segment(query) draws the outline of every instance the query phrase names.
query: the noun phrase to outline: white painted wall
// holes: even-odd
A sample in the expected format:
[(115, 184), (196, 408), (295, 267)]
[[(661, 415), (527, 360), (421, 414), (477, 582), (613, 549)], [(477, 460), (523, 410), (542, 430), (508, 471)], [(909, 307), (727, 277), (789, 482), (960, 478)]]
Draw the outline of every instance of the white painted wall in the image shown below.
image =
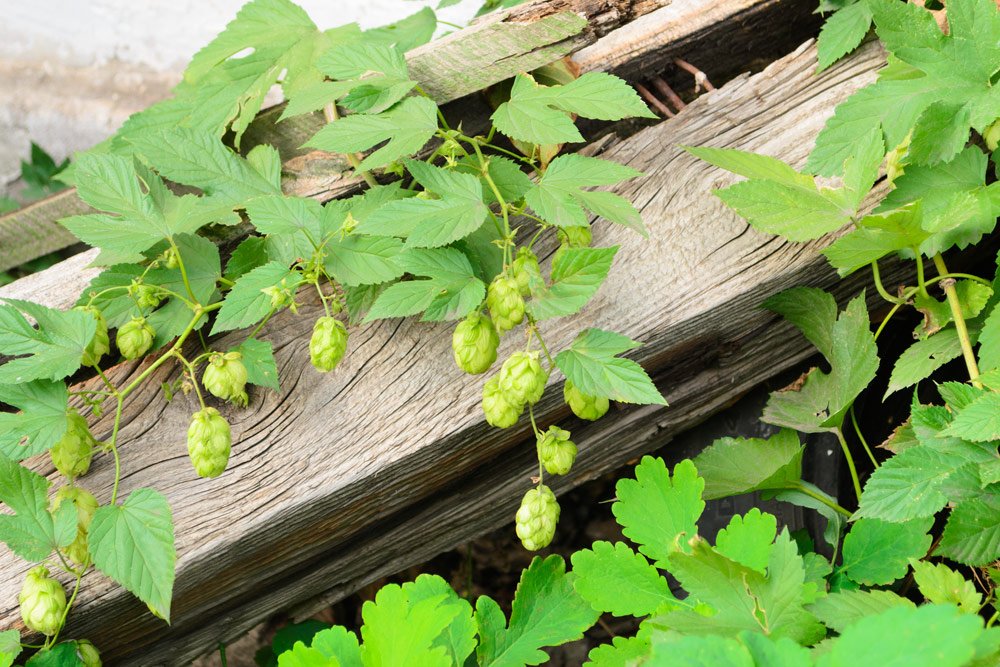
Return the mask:
[[(0, 190), (17, 174), (19, 159), (27, 154), (30, 140), (36, 141), (59, 159), (88, 147), (110, 135), (128, 115), (166, 96), (179, 77), (189, 57), (225, 27), (245, 0), (0, 0)], [(322, 29), (356, 21), (366, 28), (393, 22), (428, 5), (435, 6), (438, 0), (296, 0)], [(464, 25), (480, 3), (475, 0), (467, 1), (439, 12), (440, 19)]]

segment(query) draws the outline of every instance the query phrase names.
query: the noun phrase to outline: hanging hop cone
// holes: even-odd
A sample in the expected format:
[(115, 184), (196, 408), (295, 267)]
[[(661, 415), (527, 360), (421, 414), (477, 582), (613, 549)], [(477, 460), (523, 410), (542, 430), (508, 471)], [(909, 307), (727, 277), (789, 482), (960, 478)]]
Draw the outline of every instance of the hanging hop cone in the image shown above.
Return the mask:
[(539, 460), (549, 474), (566, 475), (570, 470), (577, 455), (577, 447), (570, 439), (570, 432), (555, 426), (550, 426), (548, 430), (537, 439), (537, 451)]
[(486, 302), (493, 320), (498, 331), (502, 332), (510, 329), (524, 321), (525, 305), (516, 280), (500, 275), (491, 282), (488, 289)]
[(77, 514), (77, 534), (73, 542), (67, 547), (63, 549), (64, 554), (72, 561), (81, 566), (88, 560), (88, 532), (90, 524), (98, 507), (98, 503), (95, 497), (85, 489), (75, 486), (63, 486), (57, 492), (52, 501), (50, 509), (54, 513), (66, 502), (74, 503)]
[(48, 636), (54, 635), (59, 631), (66, 604), (65, 592), (61, 584), (49, 575), (49, 571), (43, 564), (29, 569), (19, 595), (20, 612), (25, 625), (30, 629)]
[(589, 224), (582, 226), (578, 226), (560, 227), (557, 232), (557, 236), (561, 243), (573, 248), (580, 248), (589, 247), (592, 242), (592, 233)]
[(93, 306), (78, 306), (73, 309), (80, 312), (91, 314), (96, 321), (95, 334), (84, 351), (82, 358), (82, 364), (86, 366), (96, 366), (102, 357), (110, 351), (110, 342), (107, 323), (101, 311), (97, 308)]
[(189, 457), (198, 475), (205, 478), (218, 477), (226, 468), (231, 450), (231, 430), (229, 424), (215, 408), (207, 407), (193, 414), (187, 436)]
[(348, 333), (344, 324), (336, 318), (325, 316), (318, 319), (315, 324), (309, 345), (310, 359), (314, 367), (321, 372), (328, 372), (333, 370), (345, 355), (348, 338)]
[(247, 370), (242, 361), (242, 354), (235, 351), (231, 351), (224, 353), (215, 353), (210, 356), (202, 377), (202, 383), (211, 394), (223, 400), (231, 401), (238, 405), (245, 407), (248, 402), (248, 397), (245, 389), (248, 377)]
[(152, 326), (142, 317), (135, 317), (118, 329), (116, 343), (121, 354), (127, 359), (136, 359), (145, 355), (151, 348), (155, 337), (155, 332)]
[(539, 550), (549, 545), (553, 538), (560, 511), (559, 505), (553, 492), (546, 485), (540, 485), (536, 488), (532, 488), (524, 495), (519, 509), (516, 514), (515, 525), (516, 533), (525, 548), (531, 551)]
[(474, 312), (456, 326), (452, 339), (452, 345), (455, 362), (464, 372), (475, 375), (485, 372), (496, 361), (499, 342), (499, 335), (490, 318), (478, 312)]
[(100, 654), (96, 647), (88, 640), (76, 640), (76, 649), (77, 656), (82, 663), (84, 667), (102, 667), (102, 662), (100, 658)]
[(513, 354), (504, 362), (498, 375), (500, 388), (509, 402), (516, 404), (534, 404), (541, 398), (548, 378), (548, 374), (541, 365), (538, 352), (518, 352)]
[(155, 308), (161, 303), (162, 299), (157, 290), (154, 286), (149, 285), (135, 281), (133, 281), (129, 288), (129, 293), (134, 299), (136, 304), (140, 310), (150, 310)]
[(50, 455), (55, 468), (65, 477), (72, 480), (87, 473), (91, 463), (94, 447), (98, 444), (89, 429), (86, 419), (74, 409), (70, 409), (67, 415), (67, 429), (63, 436), (50, 450)]
[(499, 428), (507, 428), (514, 425), (518, 420), (524, 408), (523, 403), (511, 403), (499, 387), (499, 376), (494, 376), (484, 384), (483, 391), (482, 406), (486, 420), (490, 425)]
[(525, 247), (520, 247), (518, 251), (517, 255), (512, 264), (511, 271), (513, 277), (517, 284), (519, 292), (523, 298), (530, 295), (530, 285), (533, 279), (536, 281), (540, 280), (540, 269), (537, 258), (532, 252)]
[(608, 411), (610, 404), (608, 398), (592, 396), (582, 393), (571, 381), (567, 379), (564, 384), (564, 397), (565, 401), (575, 415), (580, 418), (585, 420), (594, 421), (600, 418)]

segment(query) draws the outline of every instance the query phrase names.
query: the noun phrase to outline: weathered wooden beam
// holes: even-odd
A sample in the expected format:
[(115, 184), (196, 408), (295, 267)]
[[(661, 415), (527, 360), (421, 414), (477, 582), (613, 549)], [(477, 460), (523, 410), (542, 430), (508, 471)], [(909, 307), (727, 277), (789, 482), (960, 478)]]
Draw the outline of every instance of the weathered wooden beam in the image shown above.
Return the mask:
[[(509, 520), (537, 465), (527, 422), (502, 431), (484, 424), (479, 406), (480, 377), (465, 376), (452, 364), (449, 326), (394, 320), (353, 329), (347, 356), (334, 374), (317, 374), (308, 363), (307, 336), (320, 307), (307, 302), (296, 316), (284, 312), (267, 325), (265, 336), (274, 343), (283, 391), (253, 391), (248, 410), (219, 406), (233, 425), (234, 447), (229, 469), (218, 480), (199, 480), (189, 466), (183, 440), (194, 398), (181, 396), (165, 404), (158, 387), (178, 372), (168, 363), (127, 400), (121, 437), (122, 492), (149, 485), (165, 492), (173, 508), (179, 557), (171, 626), (154, 619), (137, 600), (98, 573), (89, 573), (66, 635), (92, 637), (111, 664), (179, 665), (220, 641), (230, 640), (278, 609), (310, 609)], [(807, 343), (758, 305), (769, 295), (798, 283), (830, 287), (839, 283), (816, 251), (825, 243), (793, 244), (755, 232), (708, 194), (735, 178), (680, 151), (678, 144), (725, 146), (763, 152), (801, 165), (817, 133), (837, 103), (872, 80), (884, 60), (877, 46), (871, 44), (817, 77), (814, 48), (804, 48), (751, 77), (742, 77), (693, 103), (679, 115), (613, 146), (605, 155), (647, 174), (616, 189), (639, 207), (651, 232), (648, 240), (602, 223), (594, 229), (597, 243), (621, 245), (608, 282), (579, 316), (545, 323), (545, 337), (556, 350), (566, 346), (583, 326), (616, 329), (645, 344), (632, 356), (652, 373), (671, 402), (670, 408), (616, 406), (613, 414), (591, 425), (569, 419), (557, 377), (535, 410), (543, 425), (560, 422), (571, 427), (582, 453), (571, 475), (553, 480), (557, 493), (618, 466), (636, 454), (656, 448), (762, 380), (807, 356)], [(0, 555), (0, 627), (20, 627), (15, 596), (27, 566), (6, 551)], [(112, 461), (103, 456), (81, 482), (106, 503), (113, 478)], [(110, 370), (118, 382), (138, 375), (149, 360)], [(106, 415), (92, 426), (100, 439), (107, 436), (112, 421)], [(509, 335), (500, 354), (509, 354), (519, 342)], [(54, 473), (44, 457), (36, 463), (42, 473)], [(240, 338), (234, 334), (215, 343), (220, 348)]]
[[(671, 0), (534, 0), (509, 10), (498, 12), (444, 38), (410, 51), (406, 56), (412, 75), (438, 103), (443, 104), (511, 77), (518, 72), (530, 70), (563, 57), (595, 41), (605, 34), (643, 14), (656, 10)], [(45, 254), (61, 249), (75, 242), (75, 238), (55, 222), (61, 218), (86, 212), (90, 209), (78, 197), (74, 189), (70, 189), (0, 218), (0, 272)], [(299, 147), (320, 126), (321, 114), (283, 122), (280, 132), (263, 140), (277, 146), (283, 156), (296, 156)], [(282, 145), (283, 136), (293, 140), (290, 145)], [(321, 166), (329, 176), (331, 166), (325, 163)]]

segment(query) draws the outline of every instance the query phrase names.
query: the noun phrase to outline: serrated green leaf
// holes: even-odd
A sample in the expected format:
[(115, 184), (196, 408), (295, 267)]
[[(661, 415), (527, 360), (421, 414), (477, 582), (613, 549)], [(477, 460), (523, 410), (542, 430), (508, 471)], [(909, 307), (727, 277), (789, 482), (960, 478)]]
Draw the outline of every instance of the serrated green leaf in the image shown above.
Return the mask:
[(323, 238), (322, 222), (323, 206), (314, 199), (281, 195), (268, 195), (251, 199), (246, 205), (246, 210), (254, 227), (262, 234), (289, 235), (301, 234), (314, 245), (320, 244)]
[(651, 645), (648, 638), (637, 636), (630, 637), (614, 636), (610, 644), (603, 644), (591, 649), (588, 655), (588, 662), (584, 663), (585, 667), (627, 667), (635, 661), (645, 657), (649, 654)]
[(623, 534), (639, 546), (639, 550), (659, 567), (664, 568), (671, 553), (688, 549), (688, 541), (697, 535), (697, 522), (705, 506), (702, 495), (705, 483), (690, 460), (683, 460), (675, 466), (672, 478), (662, 459), (645, 456), (635, 470), (635, 479), (621, 478), (616, 485), (617, 500), (612, 507), (612, 512), (623, 529)]
[(14, 460), (21, 460), (48, 450), (61, 439), (67, 428), (68, 393), (65, 382), (37, 381), (15, 385), (0, 385), (0, 402), (18, 409), (18, 413), (0, 412), (0, 454)]
[(842, 236), (821, 251), (842, 277), (855, 271), (894, 252), (906, 251), (909, 255), (929, 237), (930, 233), (920, 227), (922, 216), (918, 203), (890, 212), (865, 216), (857, 224), (857, 228)]
[(941, 541), (934, 554), (944, 556), (962, 564), (978, 566), (985, 565), (1000, 558), (1000, 500), (995, 493), (987, 493), (978, 498), (959, 503), (950, 513)]
[(866, 1), (862, 0), (838, 10), (825, 21), (817, 42), (818, 61), (817, 72), (822, 71), (855, 49), (865, 37), (872, 25), (872, 13)]
[(338, 662), (340, 667), (362, 667), (363, 663), (358, 639), (354, 632), (340, 626), (336, 626), (317, 633), (313, 638), (311, 648), (320, 651), (326, 658), (335, 658)]
[(153, 489), (137, 489), (120, 505), (98, 507), (88, 532), (88, 550), (96, 567), (131, 592), (148, 605), (153, 613), (169, 622), (176, 556), (174, 548), (174, 534), (170, 508), (165, 497)]
[(965, 147), (970, 135), (970, 125), (969, 110), (966, 106), (942, 101), (936, 101), (927, 107), (917, 119), (913, 129), (907, 155), (908, 160), (917, 165), (932, 165), (951, 160)]
[(911, 608), (915, 608), (913, 602), (891, 591), (881, 590), (851, 590), (833, 592), (808, 605), (808, 610), (830, 629), (840, 633), (860, 619), (879, 614), (889, 609), (900, 606)]
[(735, 639), (709, 635), (707, 636), (674, 636), (665, 641), (654, 641), (650, 658), (645, 664), (651, 667), (755, 667), (755, 662), (748, 649)]
[(705, 479), (704, 498), (709, 499), (722, 498), (760, 490), (794, 488), (801, 480), (804, 446), (800, 442), (798, 434), (790, 429), (783, 429), (769, 438), (734, 438), (726, 437), (718, 439), (695, 457), (694, 464)]
[(0, 515), (0, 539), (18, 556), (30, 562), (42, 561), (57, 548), (64, 547), (72, 542), (76, 534), (76, 511), (69, 502), (54, 515), (47, 510), (49, 482), (43, 477), (4, 457), (0, 457), (0, 500), (13, 513)]
[(619, 334), (592, 328), (580, 333), (569, 348), (558, 353), (555, 360), (557, 366), (581, 391), (589, 395), (605, 397), (615, 401), (642, 404), (667, 405), (665, 400), (642, 368), (636, 362), (613, 355), (635, 348), (639, 344)]
[(914, 580), (920, 591), (929, 602), (936, 604), (955, 604), (964, 611), (973, 614), (978, 613), (982, 602), (982, 596), (978, 591), (974, 583), (966, 579), (959, 573), (942, 563), (932, 563), (914, 559), (909, 563), (912, 567)]
[(446, 604), (446, 596), (441, 594), (411, 602), (405, 590), (395, 583), (380, 588), (373, 601), (366, 601), (362, 608), (363, 625), (361, 631), (362, 640), (361, 653), (363, 664), (386, 667), (393, 665), (417, 664), (432, 667), (447, 667), (451, 665), (444, 647), (434, 645), (435, 640), (459, 612), (459, 607)]
[(20, 634), (17, 629), (0, 632), (0, 667), (10, 667), (21, 651)]
[(583, 141), (582, 137), (572, 121), (570, 113), (587, 118), (612, 121), (630, 117), (656, 118), (633, 89), (620, 79), (607, 73), (589, 72), (567, 84), (559, 86), (540, 86), (528, 74), (519, 74), (515, 78), (508, 101), (500, 105), (490, 118), (500, 132), (515, 140), (537, 144), (554, 144)]
[(699, 146), (700, 147), (683, 146), (684, 150), (698, 158), (711, 164), (749, 179), (774, 181), (785, 185), (812, 188), (815, 180), (807, 174), (800, 173), (783, 161), (766, 155), (732, 149), (727, 149)]
[(916, 384), (950, 361), (962, 355), (960, 340), (953, 328), (947, 328), (923, 340), (915, 342), (900, 355), (894, 366), (885, 395), (887, 397), (899, 390)]
[[(211, 241), (203, 237), (185, 234), (177, 236), (175, 243), (185, 270), (163, 268), (150, 270), (146, 275), (146, 281), (159, 285), (204, 305), (210, 305), (219, 299), (217, 282), (221, 275), (221, 264), (218, 247)], [(189, 305), (179, 299), (172, 297), (148, 317), (149, 322), (156, 332), (153, 349), (158, 349), (183, 332), (192, 315)], [(195, 328), (200, 328), (207, 320), (207, 314), (198, 319)]]
[(603, 283), (610, 269), (613, 260), (618, 250), (618, 245), (606, 248), (566, 248), (557, 253), (553, 262), (550, 276), (551, 284), (540, 287), (533, 292), (533, 297), (527, 307), (537, 321), (576, 314), (590, 300)]
[(541, 648), (559, 645), (579, 638), (600, 616), (573, 589), (571, 577), (565, 573), (565, 563), (561, 557), (553, 555), (543, 559), (537, 556), (522, 574), (513, 603), (509, 626), (498, 604), (487, 596), (479, 597), (476, 606), (476, 619), (479, 629), (480, 642), (476, 652), (481, 667), (520, 667), (540, 664), (548, 660), (548, 655)]
[(1000, 440), (1000, 394), (993, 392), (986, 392), (957, 414), (953, 422), (943, 431), (941, 435), (952, 436), (975, 442), (983, 442)]
[(629, 167), (606, 160), (572, 154), (567, 154), (556, 158), (551, 162), (539, 181), (524, 195), (527, 203), (540, 217), (551, 224), (559, 226), (583, 226), (589, 224), (585, 209), (611, 221), (633, 229), (643, 235), (647, 234), (640, 215), (633, 205), (621, 196), (610, 192), (582, 190), (583, 188), (613, 184), (642, 174)]
[(67, 642), (61, 642), (50, 648), (44, 649), (36, 653), (25, 662), (25, 667), (86, 667), (78, 655), (76, 642), (71, 641)]
[(800, 330), (809, 342), (813, 344), (823, 356), (829, 358), (833, 353), (832, 323), (837, 319), (837, 304), (833, 296), (821, 289), (806, 287), (794, 287), (774, 295), (765, 300), (762, 306), (780, 315)]
[[(90, 314), (74, 311), (60, 311), (26, 301), (7, 299), (5, 304), (0, 305), (0, 353), (18, 357), (0, 366), (0, 384), (18, 384), (44, 379), (57, 381), (74, 373), (81, 366), (81, 359), (96, 330), (96, 322)], [(38, 328), (33, 327), (24, 316), (30, 316), (38, 324)]]
[[(363, 43), (357, 44), (344, 44), (336, 46), (321, 55), (316, 64), (320, 71), (339, 82), (325, 87), (329, 95), (324, 102), (332, 102), (343, 97), (341, 105), (356, 112), (367, 113), (380, 113), (393, 105), (410, 92), (417, 83), (409, 78), (406, 62), (402, 51), (386, 44)], [(286, 110), (282, 117), (294, 115)]]
[(234, 281), (254, 269), (268, 262), (265, 238), (257, 236), (250, 236), (242, 241), (233, 252), (226, 265), (223, 277), (230, 281)]
[(894, 522), (902, 522), (912, 519), (932, 516), (949, 501), (942, 489), (946, 481), (965, 467), (974, 467), (974, 463), (927, 446), (918, 446), (909, 448), (885, 461), (870, 477), (864, 488), (856, 518), (865, 517)]
[(828, 652), (820, 658), (816, 667), (856, 667), (860, 665), (906, 665), (910, 667), (959, 667), (968, 663), (975, 653), (974, 643), (982, 631), (982, 621), (969, 615), (961, 615), (955, 606), (926, 605), (921, 607), (897, 606), (875, 615), (868, 616), (847, 627)]
[(247, 370), (247, 379), (249, 383), (278, 391), (280, 390), (278, 373), (273, 353), (273, 348), (270, 342), (253, 339), (247, 339), (238, 346), (237, 351), (241, 353), (243, 357), (242, 361)]
[(288, 289), (294, 294), (295, 289), (301, 281), (301, 275), (276, 262), (270, 262), (249, 272), (237, 280), (225, 298), (212, 329), (213, 334), (254, 325), (266, 316), (272, 309), (271, 296), (263, 290), (271, 288)]
[(721, 554), (734, 561), (763, 574), (768, 563), (777, 533), (777, 519), (771, 514), (763, 513), (757, 508), (753, 508), (744, 515), (734, 515), (727, 526), (721, 529), (717, 535), (715, 549)]
[(476, 626), (473, 615), (472, 605), (458, 595), (446, 581), (439, 576), (423, 574), (417, 577), (415, 581), (402, 585), (412, 606), (425, 599), (444, 597), (442, 608), (448, 609), (447, 614), (457, 611), (443, 632), (438, 635), (432, 646), (444, 648), (450, 665), (463, 665), (476, 647)]
[[(487, 170), (491, 178), (506, 203), (515, 202), (521, 199), (535, 185), (530, 179), (513, 160), (503, 157), (490, 155), (487, 159)], [(456, 163), (455, 170), (481, 178), (482, 174), (480, 165), (476, 156), (467, 156)], [(484, 184), (483, 192), (484, 200), (488, 203), (496, 203), (495, 192)]]
[(474, 273), (471, 263), (462, 252), (454, 248), (437, 248), (433, 249), (412, 249), (398, 255), (395, 262), (400, 269), (417, 276), (426, 276), (429, 280), (415, 280), (396, 283), (383, 290), (371, 307), (365, 321), (394, 317), (404, 317), (424, 311), (424, 321), (438, 321), (463, 317), (480, 304), (485, 296), (485, 285)]
[(618, 616), (647, 616), (665, 604), (676, 600), (670, 590), (667, 580), (640, 554), (634, 552), (626, 544), (597, 541), (590, 548), (573, 553), (572, 559), (574, 578), (573, 585), (577, 593), (597, 611)]
[(404, 248), (402, 242), (393, 237), (371, 237), (360, 235), (351, 235), (341, 239), (333, 239), (326, 244), (327, 256), (324, 265), (337, 282), (348, 287), (377, 284), (394, 280), (402, 276), (403, 271), (394, 260)]
[(394, 160), (415, 154), (431, 139), (437, 129), (436, 105), (431, 100), (421, 97), (408, 97), (384, 112), (370, 115), (357, 114), (342, 118), (326, 125), (303, 146), (309, 148), (342, 153), (365, 151), (383, 142), (387, 142), (362, 160), (359, 167), (362, 171), (384, 166)]
[(720, 199), (759, 231), (779, 235), (791, 241), (801, 242), (815, 239), (841, 228), (850, 223), (854, 212), (819, 191), (814, 184), (810, 187), (788, 185), (774, 181), (746, 180), (714, 192)]
[(401, 52), (406, 52), (430, 41), (437, 27), (437, 19), (433, 10), (429, 7), (425, 7), (420, 10), (396, 22), (364, 31), (365, 41), (378, 43), (393, 46)]
[(978, 363), (980, 370), (984, 374), (1000, 367), (1000, 307), (993, 303), (983, 323), (981, 332), (978, 339), (979, 346), (977, 351)]
[(933, 522), (927, 519), (918, 519), (902, 523), (890, 523), (876, 519), (860, 519), (854, 523), (844, 539), (842, 571), (854, 581), (868, 586), (889, 584), (906, 575), (910, 558), (919, 558), (926, 554), (931, 544), (932, 539), (928, 532)]
[(749, 651), (754, 660), (755, 665), (761, 666), (766, 665), (773, 667), (810, 667), (812, 663), (809, 650), (788, 638), (773, 639), (767, 635), (754, 632), (745, 631), (739, 634), (739, 638), (743, 644)]

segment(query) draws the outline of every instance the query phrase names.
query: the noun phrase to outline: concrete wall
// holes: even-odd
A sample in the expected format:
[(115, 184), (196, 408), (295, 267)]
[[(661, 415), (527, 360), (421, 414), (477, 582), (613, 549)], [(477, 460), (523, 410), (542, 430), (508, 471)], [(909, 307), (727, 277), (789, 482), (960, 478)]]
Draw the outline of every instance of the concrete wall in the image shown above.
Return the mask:
[[(30, 141), (35, 141), (59, 159), (95, 144), (114, 132), (127, 116), (168, 95), (191, 55), (218, 33), (234, 16), (245, 0), (0, 0), (0, 193), (19, 171), (19, 159), (27, 155)], [(428, 5), (435, 6), (438, 0), (296, 0), (322, 29), (357, 20), (365, 28), (393, 22)], [(480, 3), (475, 0), (438, 12), (441, 19), (464, 25)]]

